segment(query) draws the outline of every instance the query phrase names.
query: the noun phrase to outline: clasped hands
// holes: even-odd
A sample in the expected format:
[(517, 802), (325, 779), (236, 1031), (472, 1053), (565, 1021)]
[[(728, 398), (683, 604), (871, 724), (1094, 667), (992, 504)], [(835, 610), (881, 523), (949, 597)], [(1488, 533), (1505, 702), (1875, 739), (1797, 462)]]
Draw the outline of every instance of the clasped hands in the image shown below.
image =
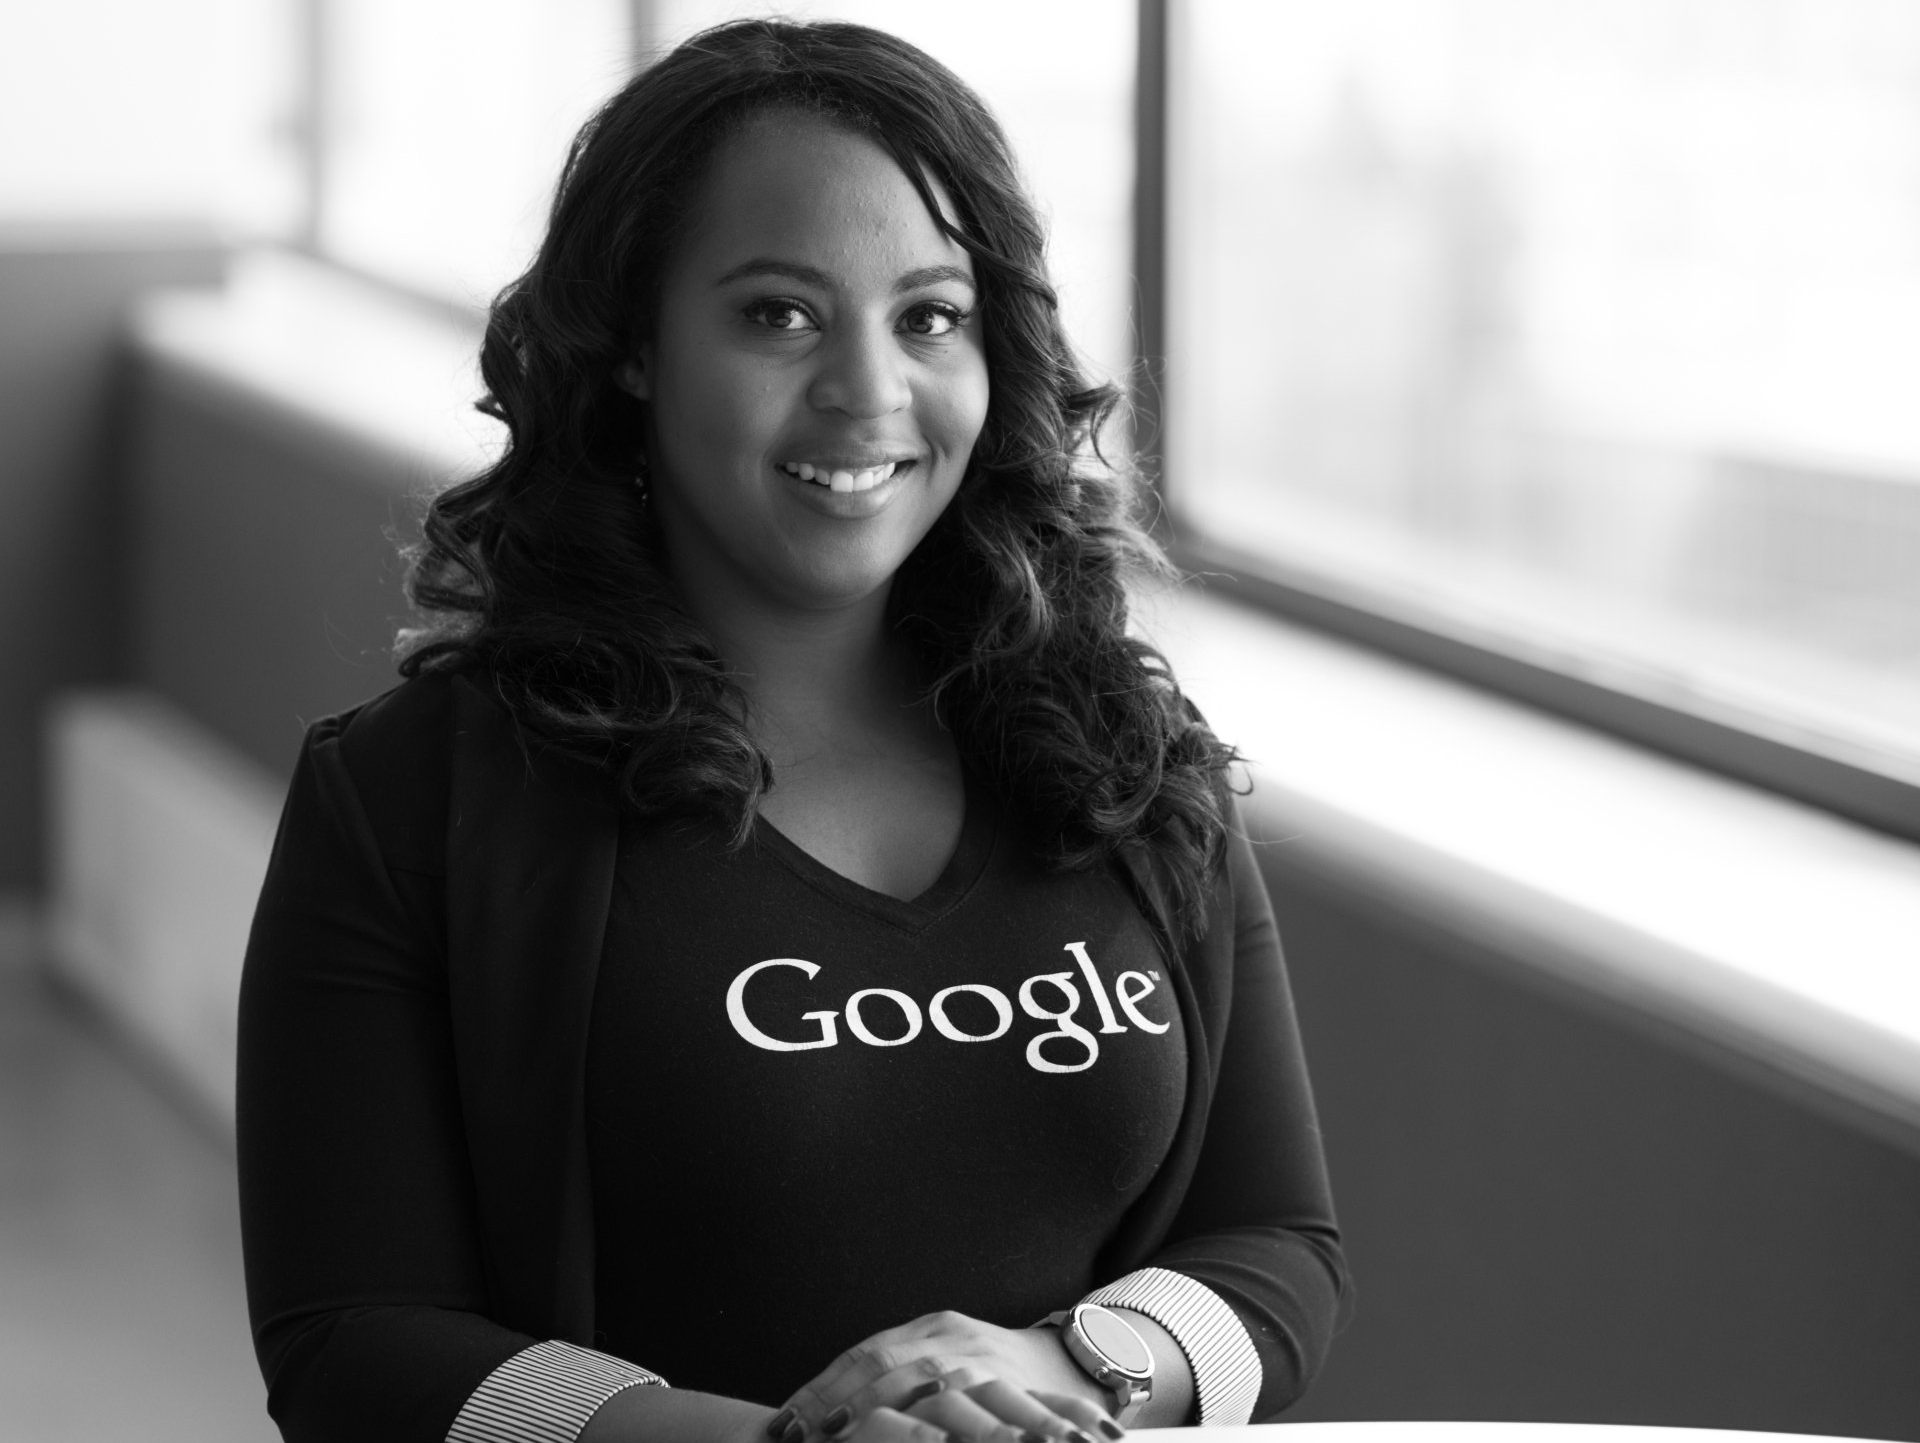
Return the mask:
[(1096, 1385), (1073, 1364), (1054, 1328), (1006, 1329), (951, 1311), (931, 1314), (874, 1335), (842, 1354), (820, 1375), (796, 1393), (768, 1424), (762, 1443), (796, 1443), (825, 1439), (848, 1443), (1114, 1443), (1124, 1432), (1107, 1414)]

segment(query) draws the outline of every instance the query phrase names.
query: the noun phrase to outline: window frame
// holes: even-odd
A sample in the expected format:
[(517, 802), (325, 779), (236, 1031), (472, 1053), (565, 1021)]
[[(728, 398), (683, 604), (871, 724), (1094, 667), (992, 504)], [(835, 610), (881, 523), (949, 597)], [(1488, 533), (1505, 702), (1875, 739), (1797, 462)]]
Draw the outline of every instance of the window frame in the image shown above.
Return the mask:
[(1167, 474), (1164, 443), (1168, 428), (1161, 379), (1166, 374), (1167, 194), (1173, 8), (1182, 0), (1136, 0), (1139, 24), (1134, 239), (1138, 360), (1135, 401), (1137, 449), (1150, 468), (1158, 498), (1157, 535), (1178, 567), (1200, 584), (1236, 602), (1293, 621), (1738, 780), (1748, 782), (1908, 840), (1920, 841), (1920, 784), (1767, 734), (1759, 714), (1710, 717), (1616, 685), (1595, 681), (1531, 658), (1527, 639), (1516, 633), (1469, 636), (1359, 583), (1331, 586), (1274, 558), (1257, 555), (1200, 533), (1182, 514), (1179, 476)]

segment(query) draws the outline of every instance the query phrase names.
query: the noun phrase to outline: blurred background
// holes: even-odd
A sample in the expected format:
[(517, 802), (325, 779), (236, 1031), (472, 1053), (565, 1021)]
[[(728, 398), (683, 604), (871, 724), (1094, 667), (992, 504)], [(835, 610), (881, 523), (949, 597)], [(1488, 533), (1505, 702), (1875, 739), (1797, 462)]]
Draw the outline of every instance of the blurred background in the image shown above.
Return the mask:
[[(1377, 621), (1428, 671), (1467, 653), (1582, 688), (1553, 725), (1652, 743), (1687, 760), (1651, 783), (1787, 856), (1802, 835), (1848, 860), (1819, 877), (1854, 930), (1812, 933), (1781, 989), (1852, 968), (1885, 1065), (1857, 1086), (1843, 1046), (1790, 1063), (1652, 1004), (1539, 984), (1539, 941), (1451, 882), (1414, 904), (1363, 847), (1316, 871), (1313, 836), (1271, 857), (1363, 1306), (1301, 1417), (1561, 1418), (1920, 1437), (1920, 752), (1920, 0), (845, 0), (784, 10), (893, 28), (949, 63), (996, 107), (1049, 218), (1064, 314), (1093, 371), (1135, 385), (1166, 533), (1186, 565), (1279, 608), (1236, 622), (1279, 638), (1306, 616), (1357, 657)], [(271, 1438), (246, 1333), (231, 1182), (232, 989), (281, 794), (306, 722), (385, 690), (403, 602), (394, 551), (426, 494), (478, 466), (500, 439), (471, 408), (485, 301), (528, 260), (571, 133), (648, 54), (751, 6), (705, 0), (0, 0), (0, 1439)], [(1270, 757), (1260, 781), (1292, 797), (1335, 786), (1333, 757)], [(1500, 761), (1422, 846), (1464, 856), (1478, 803), (1498, 793)], [(1771, 903), (1757, 873), (1731, 881), (1732, 912)], [(1704, 941), (1686, 955), (1708, 970), (1743, 965)], [(1659, 846), (1631, 816), (1606, 841)], [(1284, 674), (1254, 712), (1291, 705)]]

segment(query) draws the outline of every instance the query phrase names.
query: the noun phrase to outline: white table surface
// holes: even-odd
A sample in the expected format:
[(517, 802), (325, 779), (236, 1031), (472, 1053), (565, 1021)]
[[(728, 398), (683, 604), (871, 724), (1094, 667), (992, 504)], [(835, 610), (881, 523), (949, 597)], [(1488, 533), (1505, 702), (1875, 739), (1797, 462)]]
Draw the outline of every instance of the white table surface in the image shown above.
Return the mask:
[(1154, 1443), (1179, 1435), (1203, 1443), (1814, 1443), (1837, 1436), (1603, 1424), (1432, 1421), (1369, 1421), (1253, 1425), (1235, 1428), (1185, 1428), (1148, 1430)]

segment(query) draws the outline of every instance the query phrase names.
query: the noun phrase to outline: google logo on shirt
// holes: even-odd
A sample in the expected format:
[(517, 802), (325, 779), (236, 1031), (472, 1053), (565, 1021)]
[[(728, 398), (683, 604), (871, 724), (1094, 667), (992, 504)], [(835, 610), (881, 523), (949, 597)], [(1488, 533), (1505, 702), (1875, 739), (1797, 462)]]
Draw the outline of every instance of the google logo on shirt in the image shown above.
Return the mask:
[[(808, 1011), (799, 1020), (815, 1024), (815, 1036), (791, 1042), (769, 1034), (751, 1020), (746, 1011), (746, 988), (754, 976), (769, 968), (796, 967), (811, 981), (822, 970), (818, 964), (798, 958), (774, 958), (748, 965), (731, 981), (725, 998), (728, 1018), (735, 1031), (748, 1043), (767, 1051), (800, 1052), (839, 1045), (838, 1019), (844, 1017), (847, 1031), (862, 1044), (875, 1047), (903, 1046), (919, 1038), (927, 1022), (942, 1038), (959, 1043), (995, 1042), (1013, 1028), (1015, 1006), (1001, 990), (987, 984), (964, 983), (942, 988), (923, 1008), (912, 996), (892, 988), (867, 988), (854, 992), (839, 1009)], [(1057, 971), (1028, 977), (1016, 992), (1020, 1010), (1031, 1018), (1056, 1024), (1028, 1040), (1025, 1059), (1035, 1071), (1057, 1074), (1077, 1073), (1093, 1066), (1099, 1055), (1099, 1036), (1075, 1019), (1083, 1000), (1072, 971)], [(1171, 1024), (1152, 1020), (1140, 1010), (1140, 1002), (1158, 988), (1157, 975), (1125, 970), (1115, 978), (1111, 997), (1083, 942), (1072, 942), (1062, 948), (1073, 955), (1100, 1020), (1099, 1034), (1126, 1033), (1115, 1008), (1140, 1030), (1157, 1035), (1167, 1032)], [(949, 1000), (965, 992), (985, 1000), (997, 1019), (991, 1032), (966, 1032), (946, 1013)], [(865, 1010), (882, 1002), (898, 1015), (899, 1035), (885, 1035), (875, 1030)], [(1061, 1005), (1045, 1007), (1039, 993), (1045, 987)], [(1057, 1057), (1062, 1044), (1069, 1050), (1066, 1061)], [(1047, 1044), (1055, 1043), (1055, 1057), (1047, 1055)]]

